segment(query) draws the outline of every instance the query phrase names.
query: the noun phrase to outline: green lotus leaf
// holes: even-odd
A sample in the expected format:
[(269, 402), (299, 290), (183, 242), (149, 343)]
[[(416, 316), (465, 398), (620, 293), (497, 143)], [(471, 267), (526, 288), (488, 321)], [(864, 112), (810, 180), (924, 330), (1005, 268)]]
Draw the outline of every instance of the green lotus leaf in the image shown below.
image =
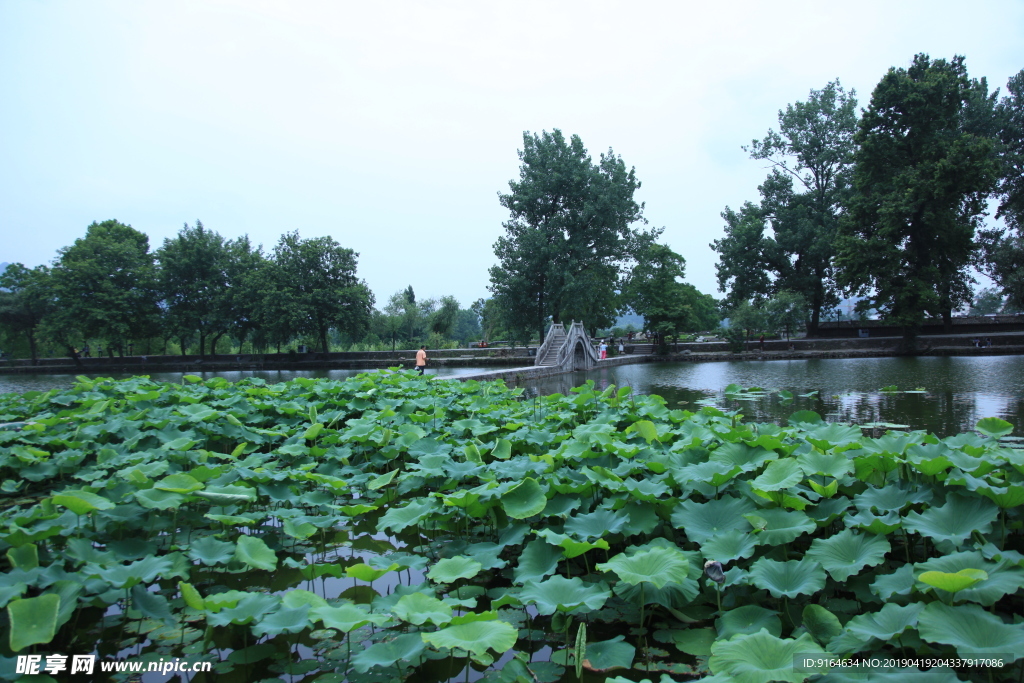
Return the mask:
[(437, 626), (444, 626), (452, 620), (452, 607), (438, 599), (420, 592), (410, 594), (402, 596), (394, 606), (393, 613), (401, 620), (417, 625), (422, 625), (428, 621)]
[(792, 598), (802, 594), (810, 595), (824, 588), (826, 576), (825, 572), (819, 563), (808, 559), (794, 560), (783, 562), (762, 558), (753, 563), (749, 572), (749, 580), (759, 588), (766, 589), (775, 597), (787, 597)]
[(116, 565), (102, 568), (99, 572), (101, 578), (116, 588), (130, 588), (139, 583), (152, 583), (157, 577), (168, 578), (174, 573), (172, 560), (167, 556), (149, 556), (141, 560), (125, 565)]
[(925, 604), (916, 602), (903, 606), (892, 603), (885, 604), (879, 612), (856, 615), (846, 624), (843, 634), (832, 640), (828, 647), (829, 651), (842, 654), (851, 654), (863, 651), (875, 638), (885, 642), (890, 642), (901, 635), (908, 629), (916, 627), (920, 613), (924, 608)]
[(920, 636), (924, 641), (954, 646), (961, 657), (996, 654), (1010, 655), (1012, 661), (1024, 657), (1024, 624), (1006, 624), (998, 616), (988, 613), (981, 606), (972, 604), (949, 606), (939, 602), (933, 602), (928, 604), (920, 614), (917, 628)]
[(486, 655), (488, 650), (501, 654), (512, 648), (518, 639), (518, 630), (509, 623), (497, 620), (467, 623), (447, 627), (434, 632), (424, 632), (420, 634), (423, 641), (437, 648), (447, 648), (459, 651), (465, 651), (480, 656)]
[(978, 492), (994, 502), (999, 508), (1006, 509), (1015, 508), (1024, 505), (1024, 485), (1015, 484), (1004, 487), (992, 486), (985, 486), (979, 487)]
[(400, 565), (393, 563), (384, 568), (375, 568), (365, 563), (360, 563), (345, 568), (345, 572), (347, 576), (369, 583), (378, 579), (387, 574), (400, 568)]
[(282, 530), (289, 536), (300, 540), (304, 540), (316, 533), (317, 527), (308, 522), (297, 523), (295, 519), (284, 519)]
[(97, 510), (106, 510), (114, 508), (115, 504), (105, 497), (83, 490), (66, 490), (59, 494), (52, 497), (53, 504), (64, 506), (78, 516)]
[(810, 604), (803, 609), (802, 616), (803, 624), (814, 639), (823, 646), (827, 646), (829, 642), (843, 631), (843, 626), (835, 615), (820, 605)]
[(689, 575), (689, 561), (686, 555), (677, 549), (664, 547), (655, 547), (629, 555), (621, 552), (608, 562), (595, 565), (598, 570), (614, 572), (623, 581), (630, 584), (648, 582), (661, 589), (668, 583), (684, 583)]
[[(793, 683), (802, 683), (809, 674), (794, 671), (794, 656), (798, 654), (812, 656), (823, 656), (826, 652), (806, 633), (795, 639), (781, 639), (771, 635), (766, 629), (756, 633), (737, 636), (727, 641), (718, 641), (712, 647), (712, 655), (708, 663), (710, 670), (715, 674), (725, 674), (737, 683), (768, 683), (772, 681), (787, 681)], [(825, 673), (827, 668), (811, 670), (811, 673)]]
[(781, 636), (782, 630), (782, 623), (778, 613), (757, 605), (745, 605), (740, 607), (726, 611), (716, 622), (716, 627), (720, 641), (728, 640), (737, 635), (757, 633), (763, 629), (776, 636)]
[(355, 629), (371, 623), (379, 626), (388, 621), (387, 615), (369, 613), (367, 609), (361, 605), (351, 604), (344, 604), (337, 607), (329, 606), (314, 607), (310, 613), (311, 618), (322, 621), (325, 628), (331, 628), (347, 633)]
[(951, 542), (958, 547), (976, 531), (984, 534), (989, 532), (994, 521), (998, 518), (999, 508), (988, 500), (978, 497), (969, 498), (956, 494), (952, 494), (947, 497), (946, 504), (940, 507), (932, 507), (922, 513), (910, 512), (904, 517), (904, 528), (935, 540), (943, 540)]
[(609, 545), (606, 540), (600, 539), (595, 542), (582, 541), (578, 541), (564, 534), (558, 534), (549, 529), (544, 529), (534, 532), (540, 537), (545, 539), (549, 544), (561, 548), (563, 556), (570, 559), (578, 556), (590, 550), (597, 548), (608, 549)]
[(778, 454), (764, 447), (754, 446), (741, 442), (728, 442), (721, 445), (710, 454), (710, 461), (723, 463), (733, 466), (738, 466), (745, 472), (756, 470), (762, 465), (767, 462), (778, 459)]
[(267, 635), (273, 637), (285, 633), (298, 633), (308, 628), (311, 624), (309, 617), (310, 608), (308, 604), (294, 608), (280, 607), (275, 611), (265, 615), (255, 624), (251, 628), (252, 632), (258, 636)]
[(7, 609), (10, 626), (9, 633), (9, 648), (15, 652), (31, 645), (49, 643), (55, 636), (61, 599), (55, 593), (37, 597), (14, 600), (7, 605)]
[(282, 603), (284, 607), (293, 609), (305, 605), (314, 608), (327, 606), (326, 600), (313, 592), (301, 589), (294, 589), (285, 593), (282, 597)]
[(848, 529), (826, 539), (815, 539), (806, 553), (805, 557), (819, 562), (836, 581), (845, 581), (851, 576), (857, 573), (866, 566), (875, 566), (881, 564), (891, 549), (890, 543), (883, 537), (870, 534), (860, 534)]
[(205, 602), (201, 595), (195, 587), (188, 583), (179, 581), (178, 586), (184, 600), (188, 607), (197, 610), (204, 610), (206, 606)]
[(481, 563), (471, 558), (459, 556), (460, 557), (446, 558), (438, 561), (427, 574), (428, 579), (440, 583), (452, 583), (461, 578), (469, 579), (475, 577), (483, 568)]
[(856, 527), (867, 533), (875, 535), (883, 536), (891, 533), (902, 526), (902, 519), (897, 511), (892, 511), (885, 513), (881, 516), (877, 516), (871, 512), (866, 510), (854, 515), (847, 515), (844, 520), (845, 524), (849, 527)]
[(149, 592), (143, 584), (136, 584), (131, 590), (131, 607), (140, 612), (143, 616), (169, 624), (173, 624), (175, 619), (171, 612), (170, 606), (166, 598), (162, 594)]
[(724, 564), (735, 560), (752, 556), (757, 546), (757, 543), (752, 533), (731, 529), (717, 535), (701, 545), (700, 551), (705, 560), (716, 560)]
[(870, 591), (883, 600), (889, 600), (894, 595), (909, 595), (914, 588), (915, 582), (913, 565), (906, 564), (890, 574), (878, 575), (876, 579), (870, 586)]
[[(792, 426), (823, 424), (823, 421), (820, 415), (815, 412), (806, 410), (794, 412), (788, 419), (788, 423)], [(803, 398), (805, 395), (801, 395)]]
[(587, 611), (597, 611), (612, 594), (606, 583), (586, 584), (578, 576), (568, 580), (558, 575), (541, 582), (527, 581), (519, 596), (521, 601), (535, 604), (540, 615), (548, 615), (558, 612), (571, 612), (585, 606)]
[(804, 512), (773, 508), (758, 510), (757, 515), (765, 520), (766, 525), (756, 536), (761, 545), (778, 545), (791, 542), (801, 535), (815, 531), (818, 525)]
[(229, 542), (219, 540), (211, 536), (205, 536), (194, 541), (190, 544), (188, 554), (190, 558), (210, 566), (227, 563), (233, 558), (235, 546)]
[(366, 673), (375, 666), (384, 667), (392, 667), (398, 662), (414, 662), (425, 650), (425, 634), (412, 633), (400, 635), (392, 639), (376, 643), (365, 649), (361, 650), (352, 656), (352, 664), (359, 673)]
[(853, 464), (844, 454), (824, 453), (817, 451), (812, 451), (798, 456), (797, 461), (805, 476), (810, 477), (814, 475), (824, 475), (839, 479), (843, 478), (853, 473)]
[(936, 588), (953, 593), (972, 587), (979, 582), (988, 579), (988, 574), (980, 569), (966, 568), (954, 573), (931, 571), (924, 572), (917, 577), (918, 581)]
[(544, 489), (535, 479), (528, 477), (500, 497), (502, 506), (508, 516), (515, 519), (526, 519), (543, 511), (547, 503), (547, 499)]
[(694, 482), (704, 483), (716, 487), (721, 487), (743, 471), (740, 466), (724, 461), (711, 460), (706, 462), (697, 463), (683, 467), (675, 467), (671, 469), (672, 478), (681, 486)]
[(573, 516), (568, 519), (564, 526), (566, 532), (586, 540), (593, 538), (601, 538), (606, 535), (618, 533), (629, 520), (622, 512), (600, 509), (591, 513)]
[(823, 451), (831, 448), (856, 442), (861, 439), (862, 433), (859, 427), (852, 426), (835, 423), (829, 423), (806, 431), (805, 439)]
[(272, 572), (277, 566), (277, 555), (266, 544), (261, 538), (247, 535), (241, 535), (236, 542), (235, 558), (249, 566), (258, 569), (264, 569)]
[(525, 546), (514, 569), (514, 583), (522, 584), (531, 580), (539, 580), (556, 571), (558, 562), (563, 558), (562, 552), (550, 544), (540, 540), (533, 540)]
[(947, 457), (951, 452), (949, 447), (944, 444), (918, 444), (906, 449), (906, 461), (923, 474), (933, 476), (952, 467), (952, 461)]
[(720, 533), (731, 529), (739, 531), (748, 531), (752, 527), (743, 515), (755, 512), (756, 508), (749, 500), (730, 496), (722, 496), (721, 498), (703, 503), (687, 500), (683, 501), (676, 506), (671, 516), (671, 521), (674, 526), (684, 531), (688, 539), (702, 545)]
[(409, 527), (417, 524), (427, 518), (437, 510), (435, 499), (428, 499), (424, 501), (415, 501), (401, 508), (390, 508), (380, 519), (378, 523), (378, 531), (385, 531), (389, 529), (395, 533), (399, 533)]
[(619, 635), (609, 640), (587, 643), (585, 649), (585, 657), (582, 663), (587, 669), (598, 671), (605, 671), (618, 668), (631, 668), (635, 653), (635, 646), (625, 642), (625, 636)]
[(25, 571), (29, 571), (39, 566), (39, 561), (38, 548), (33, 542), (20, 547), (12, 547), (7, 550), (6, 555), (12, 567)]
[(190, 475), (183, 473), (177, 473), (165, 477), (154, 485), (154, 489), (175, 493), (186, 494), (203, 489), (204, 485)]
[(1010, 434), (1013, 430), (1013, 424), (1000, 418), (988, 417), (978, 421), (975, 428), (979, 432), (987, 436), (996, 438)]
[(673, 644), (681, 651), (694, 656), (707, 656), (711, 654), (711, 648), (717, 637), (716, 630), (709, 628), (690, 628), (671, 631)]
[(387, 473), (373, 478), (367, 485), (368, 490), (377, 490), (391, 484), (391, 483), (399, 472), (397, 468)]
[(185, 502), (185, 496), (181, 494), (153, 489), (137, 490), (134, 495), (139, 504), (144, 508), (165, 510), (170, 509), (177, 509)]
[(257, 500), (257, 491), (251, 487), (236, 485), (229, 485), (217, 486), (207, 486), (206, 489), (193, 493), (198, 497), (208, 500), (214, 504), (222, 506), (238, 505)]
[(762, 474), (755, 478), (751, 483), (752, 488), (764, 491), (777, 491), (790, 488), (798, 484), (805, 477), (798, 461), (794, 457), (770, 462)]
[[(1006, 595), (1015, 593), (1024, 583), (1024, 571), (1010, 560), (998, 562), (986, 561), (981, 553), (975, 551), (955, 553), (931, 559), (925, 562), (914, 565), (913, 571), (919, 578), (922, 573), (931, 571), (947, 573), (956, 573), (966, 569), (979, 570), (985, 572), (988, 578), (972, 586), (956, 592), (956, 600), (975, 602), (985, 606), (992, 605)], [(940, 598), (948, 597), (939, 592)]]

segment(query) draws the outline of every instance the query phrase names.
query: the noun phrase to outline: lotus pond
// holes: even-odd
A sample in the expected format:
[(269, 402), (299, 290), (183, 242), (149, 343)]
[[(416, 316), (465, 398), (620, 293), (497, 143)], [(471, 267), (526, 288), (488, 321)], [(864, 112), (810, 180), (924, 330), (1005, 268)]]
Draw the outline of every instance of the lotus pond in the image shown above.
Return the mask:
[[(15, 680), (14, 655), (31, 653), (212, 661), (214, 674), (197, 674), (189, 680), (361, 682), (475, 680), (526, 683), (562, 681), (1016, 681), (1024, 677), (1024, 454), (1004, 419), (982, 418), (973, 431), (942, 438), (921, 431), (885, 432), (884, 425), (825, 423), (814, 411), (795, 411), (783, 424), (746, 422), (741, 414), (709, 406), (679, 406), (612, 386), (598, 391), (591, 382), (568, 393), (529, 398), (499, 383), (457, 382), (403, 372), (371, 373), (340, 380), (302, 378), (279, 384), (187, 376), (182, 384), (82, 378), (72, 387), (0, 396), (0, 422), (23, 422), (0, 430), (3, 633), (0, 676)], [(795, 654), (836, 657), (1002, 657), (1004, 667), (906, 668), (875, 674), (849, 667), (793, 668)], [(733, 397), (757, 394), (734, 386)]]

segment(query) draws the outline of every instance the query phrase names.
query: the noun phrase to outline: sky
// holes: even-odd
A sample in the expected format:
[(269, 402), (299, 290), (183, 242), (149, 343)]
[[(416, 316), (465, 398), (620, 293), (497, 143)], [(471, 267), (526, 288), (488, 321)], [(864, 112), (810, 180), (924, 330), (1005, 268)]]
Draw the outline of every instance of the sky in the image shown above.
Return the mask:
[(298, 230), (302, 238), (328, 236), (359, 253), (358, 270), (383, 306), (392, 294), (412, 284), (419, 298), (453, 295), (465, 306), (488, 293), (488, 268), (495, 264), (493, 246), (509, 216), (497, 197), (518, 174), (523, 133), (557, 129), (579, 135), (594, 159), (611, 147), (638, 176), (648, 227), (664, 227), (663, 241), (687, 258), (687, 281), (719, 297), (710, 242), (723, 236), (722, 210), (756, 199), (767, 168), (740, 149), (778, 125), (778, 111), (838, 78), (866, 108), (875, 85), (890, 67), (907, 67), (919, 51), (941, 59), (965, 54), (969, 73), (1005, 90), (1006, 79), (1024, 68), (1024, 2), (940, 0), (634, 2), (268, 2), (260, 0), (154, 1), (0, 0), (0, 263), (48, 264), (92, 222), (115, 218), (148, 234), (153, 250), (196, 219), (229, 239), (245, 234), (269, 251), (284, 232)]

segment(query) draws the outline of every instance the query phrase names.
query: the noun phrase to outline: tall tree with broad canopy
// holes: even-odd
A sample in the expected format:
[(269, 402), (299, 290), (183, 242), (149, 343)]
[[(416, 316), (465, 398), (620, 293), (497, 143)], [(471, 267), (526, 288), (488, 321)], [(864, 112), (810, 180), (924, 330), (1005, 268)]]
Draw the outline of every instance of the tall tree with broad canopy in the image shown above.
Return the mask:
[[(156, 255), (159, 266), (159, 285), (169, 332), (181, 336), (195, 331), (198, 335), (200, 356), (206, 355), (206, 341), (210, 336), (223, 334), (231, 324), (231, 306), (229, 268), (230, 255), (223, 237), (214, 231), (207, 230), (198, 219), (194, 226), (184, 225), (176, 237), (166, 239)], [(216, 342), (215, 338), (210, 348), (213, 352)]]
[(975, 128), (977, 109), (989, 101), (986, 81), (970, 80), (961, 55), (948, 62), (918, 53), (908, 69), (891, 68), (878, 85), (859, 125), (854, 179), (855, 191), (847, 218), (841, 223), (837, 258), (840, 284), (862, 293), (873, 292), (866, 303), (880, 310), (889, 320), (904, 327), (904, 348), (909, 351), (926, 314), (942, 315), (949, 327), (952, 311), (970, 300), (972, 279), (968, 270), (976, 254), (975, 232), (998, 174), (992, 140)]
[(978, 232), (984, 251), (983, 270), (999, 284), (1008, 298), (1007, 307), (1024, 310), (1024, 69), (1010, 79), (1007, 85), (1008, 95), (1001, 100), (996, 108), (996, 120), (998, 128), (998, 156), (1000, 163), (1000, 178), (998, 190), (1000, 201), (997, 216), (1004, 219), (1007, 229), (993, 228)]
[[(721, 291), (730, 289), (729, 300), (734, 306), (745, 300), (762, 298), (784, 290), (802, 294), (810, 304), (811, 316), (809, 331), (812, 335), (817, 328), (822, 308), (838, 303), (833, 267), (834, 245), (838, 222), (849, 194), (857, 119), (855, 91), (846, 92), (837, 79), (820, 90), (811, 90), (807, 101), (788, 105), (785, 111), (778, 111), (779, 131), (769, 130), (765, 137), (744, 148), (753, 159), (768, 160), (773, 170), (759, 189), (763, 201), (759, 207), (748, 202), (737, 213), (728, 208), (722, 215), (726, 222), (726, 237), (712, 243), (711, 248), (719, 252), (718, 277)], [(769, 223), (773, 234), (769, 237), (763, 233)]]
[(158, 315), (157, 298), (157, 271), (147, 235), (114, 219), (89, 225), (85, 237), (77, 239), (74, 244), (61, 249), (51, 272), (55, 305), (46, 325), (51, 337), (66, 347), (71, 355), (75, 357), (73, 346), (91, 338), (105, 339), (112, 354), (115, 347), (123, 354), (125, 344), (134, 339), (149, 337), (154, 330)]
[(37, 363), (37, 332), (48, 314), (54, 309), (49, 267), (43, 266), (29, 269), (20, 263), (11, 263), (0, 275), (0, 324), (8, 336), (13, 338), (22, 337), (27, 344), (33, 365)]
[(647, 329), (676, 336), (680, 333), (715, 328), (718, 323), (717, 308), (712, 298), (700, 292), (693, 286), (682, 281), (685, 273), (685, 259), (666, 245), (650, 242), (637, 255), (637, 262), (623, 283), (622, 302), (640, 316), (644, 317)]
[(358, 253), (342, 247), (330, 237), (303, 239), (295, 231), (282, 235), (274, 251), (274, 260), (279, 281), (278, 294), (289, 313), (294, 332), (316, 336), (324, 353), (329, 351), (328, 332), (332, 327), (344, 330), (354, 337), (360, 336), (368, 327), (374, 300), (372, 293), (364, 282), (357, 279), (356, 272)]
[(532, 328), (542, 339), (546, 321), (582, 320), (588, 328), (610, 324), (616, 310), (616, 292), (637, 238), (644, 233), (630, 226), (646, 222), (642, 215), (643, 207), (632, 198), (640, 185), (635, 175), (611, 149), (595, 164), (578, 136), (566, 139), (559, 129), (537, 135), (524, 132), (519, 180), (509, 181), (510, 193), (498, 195), (502, 206), (510, 211), (511, 219), (503, 224), (506, 232), (494, 245), (499, 264), (490, 269), (491, 288), (496, 303), (504, 309), (508, 328)]

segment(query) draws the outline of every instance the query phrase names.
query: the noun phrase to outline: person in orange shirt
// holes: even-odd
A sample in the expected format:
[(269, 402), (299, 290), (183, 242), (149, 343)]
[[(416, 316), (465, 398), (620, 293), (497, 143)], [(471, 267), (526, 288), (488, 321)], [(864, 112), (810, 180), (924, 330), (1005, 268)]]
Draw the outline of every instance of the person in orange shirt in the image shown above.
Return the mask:
[(425, 346), (421, 346), (420, 350), (417, 350), (415, 364), (416, 369), (422, 376), (426, 368), (427, 358)]

